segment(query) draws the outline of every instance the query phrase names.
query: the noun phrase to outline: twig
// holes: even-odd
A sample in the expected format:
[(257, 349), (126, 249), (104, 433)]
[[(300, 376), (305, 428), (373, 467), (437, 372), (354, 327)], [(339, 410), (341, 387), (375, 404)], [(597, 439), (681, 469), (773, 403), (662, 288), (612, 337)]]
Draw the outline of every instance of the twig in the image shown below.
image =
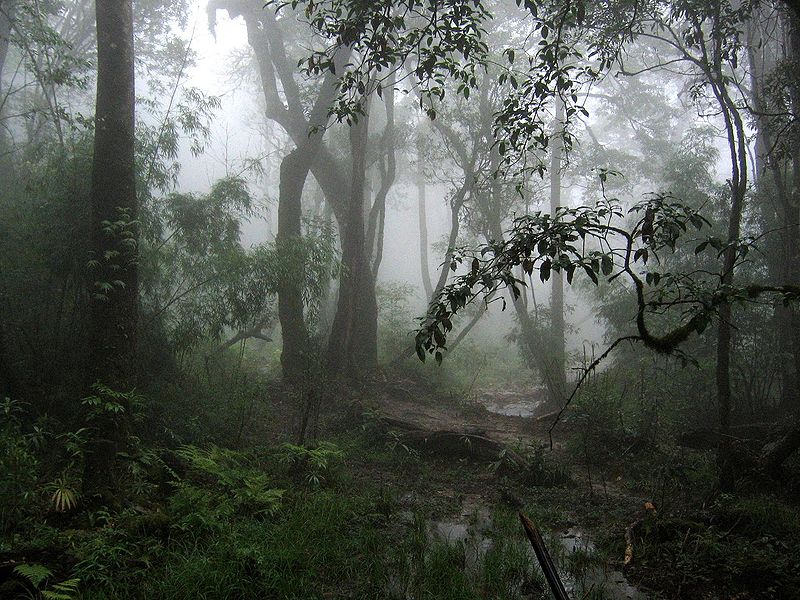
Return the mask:
[(624, 341), (641, 341), (640, 336), (631, 335), (619, 338), (612, 343), (604, 352), (587, 367), (570, 395), (562, 408), (559, 410), (549, 428), (548, 433), (550, 449), (552, 450), (553, 446), (552, 433), (555, 427), (559, 422), (564, 412), (569, 406), (580, 388), (586, 379), (596, 368), (615, 348), (619, 344)]

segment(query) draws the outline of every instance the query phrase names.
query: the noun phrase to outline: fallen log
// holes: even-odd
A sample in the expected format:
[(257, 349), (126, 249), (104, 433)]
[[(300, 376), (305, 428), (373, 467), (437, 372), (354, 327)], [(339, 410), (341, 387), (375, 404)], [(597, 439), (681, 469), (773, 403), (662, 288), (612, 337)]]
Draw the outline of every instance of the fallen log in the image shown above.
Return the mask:
[(516, 468), (523, 469), (528, 468), (528, 462), (518, 453), (507, 447), (502, 443), (479, 434), (466, 431), (440, 430), (431, 430), (421, 429), (418, 424), (391, 417), (381, 417), (381, 422), (386, 430), (395, 431), (403, 443), (418, 450), (434, 453), (440, 455), (454, 456), (460, 458), (472, 458), (493, 461), (504, 459)]
[[(743, 444), (757, 444), (766, 440), (775, 429), (775, 424), (769, 423), (753, 423), (751, 424), (737, 425), (730, 427), (730, 436), (736, 441)], [(715, 429), (697, 429), (680, 434), (677, 438), (677, 443), (682, 446), (699, 450), (713, 450), (719, 445), (719, 432)]]

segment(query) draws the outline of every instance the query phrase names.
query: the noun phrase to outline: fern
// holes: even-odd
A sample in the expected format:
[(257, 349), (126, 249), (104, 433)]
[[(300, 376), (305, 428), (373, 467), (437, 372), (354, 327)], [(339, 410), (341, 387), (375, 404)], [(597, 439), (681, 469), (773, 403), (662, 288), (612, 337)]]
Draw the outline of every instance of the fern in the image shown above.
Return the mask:
[(38, 589), (44, 582), (52, 576), (52, 571), (43, 565), (33, 564), (22, 564), (15, 567), (14, 573), (25, 579), (27, 581), (34, 587)]
[(41, 593), (42, 597), (48, 600), (71, 600), (77, 597), (78, 593), (79, 579), (73, 578), (62, 582), (53, 584), (49, 589), (42, 590)]
[[(249, 511), (254, 514), (265, 515), (273, 515), (280, 507), (284, 490), (270, 487), (269, 479), (265, 474), (245, 464), (246, 457), (238, 452), (213, 446), (202, 448), (187, 445), (179, 448), (175, 453), (187, 462), (193, 470), (204, 476), (210, 476), (224, 493), (216, 497), (214, 505), (206, 508), (212, 513), (218, 513), (226, 502), (232, 502), (236, 509)], [(178, 486), (183, 496), (193, 496), (194, 487), (183, 482)], [(195, 518), (203, 516), (195, 514)]]
[(73, 578), (60, 582), (47, 585), (47, 580), (51, 578), (53, 574), (51, 570), (42, 565), (36, 564), (22, 564), (15, 567), (14, 573), (26, 581), (34, 588), (34, 592), (29, 594), (29, 597), (35, 599), (42, 598), (48, 600), (72, 600), (78, 597), (80, 580), (77, 578)]

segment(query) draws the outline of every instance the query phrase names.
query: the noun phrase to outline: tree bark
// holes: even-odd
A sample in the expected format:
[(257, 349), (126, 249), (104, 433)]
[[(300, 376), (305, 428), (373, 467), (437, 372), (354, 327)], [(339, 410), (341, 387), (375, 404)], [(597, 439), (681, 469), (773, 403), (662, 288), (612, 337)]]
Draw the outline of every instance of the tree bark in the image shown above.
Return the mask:
[[(136, 223), (138, 210), (135, 183), (134, 143), (135, 107), (132, 0), (96, 0), (98, 70), (94, 150), (91, 186), (91, 234), (93, 270), (90, 274), (90, 306), (88, 383), (99, 381), (117, 391), (127, 392), (136, 384), (136, 353), (138, 310), (138, 286), (137, 257), (138, 227)], [(115, 474), (116, 454), (126, 445), (128, 406), (123, 406), (123, 412), (118, 415), (107, 411), (94, 420), (95, 432), (87, 456), (84, 483), (87, 492), (116, 495), (117, 487)]]
[[(551, 276), (551, 327), (552, 345), (548, 362), (551, 373), (548, 378), (552, 381), (553, 392), (560, 396), (559, 403), (566, 397), (565, 348), (564, 295), (563, 275), (561, 271), (552, 271)], [(555, 215), (561, 205), (561, 176), (563, 149), (563, 131), (564, 109), (563, 101), (557, 94), (555, 98), (555, 125), (554, 136), (551, 144), (550, 185), (550, 207), (551, 215)]]
[(418, 204), (419, 240), (421, 275), (423, 288), (427, 298), (432, 300), (433, 296), (433, 288), (430, 271), (428, 247), (427, 212), (426, 205), (427, 203), (426, 184), (423, 165), (424, 156), (422, 151), (423, 143), (421, 137), (427, 129), (423, 127), (420, 121), (418, 137), (416, 143), (417, 166), (416, 181)]
[[(713, 60), (706, 73), (720, 108), (724, 120), (731, 160), (730, 195), (730, 207), (727, 237), (729, 245), (724, 251), (721, 278), (722, 285), (733, 285), (737, 254), (734, 242), (739, 239), (748, 176), (747, 145), (743, 122), (737, 106), (729, 96), (726, 79), (723, 75), (719, 53), (715, 50)], [(730, 371), (732, 344), (732, 305), (727, 302), (720, 305), (717, 338), (717, 357), (715, 373), (718, 406), (720, 437), (717, 459), (720, 475), (720, 487), (724, 490), (732, 489), (735, 478), (735, 465), (730, 433), (731, 396)], [(721, 47), (721, 41), (714, 39), (714, 49)], [(719, 27), (714, 27), (714, 36), (720, 36)]]
[(296, 263), (303, 259), (298, 254), (298, 244), (302, 236), (302, 194), (310, 168), (306, 146), (296, 148), (283, 158), (280, 169), (278, 215), (278, 229), (276, 237), (276, 248), (287, 265), (278, 287), (278, 314), (281, 327), (282, 344), (281, 361), (283, 379), (285, 383), (292, 385), (302, 381), (308, 368), (307, 346), (308, 334), (304, 316), (304, 306), (302, 294), (302, 281), (297, 272), (302, 270), (302, 265)]
[(375, 283), (367, 252), (364, 216), (366, 168), (366, 149), (369, 125), (369, 114), (367, 110), (350, 128), (350, 145), (353, 159), (350, 195), (348, 199), (346, 218), (340, 225), (342, 253), (342, 272), (340, 277), (339, 298), (328, 346), (328, 368), (333, 375), (350, 380), (357, 380), (377, 367), (377, 306), (374, 290)]

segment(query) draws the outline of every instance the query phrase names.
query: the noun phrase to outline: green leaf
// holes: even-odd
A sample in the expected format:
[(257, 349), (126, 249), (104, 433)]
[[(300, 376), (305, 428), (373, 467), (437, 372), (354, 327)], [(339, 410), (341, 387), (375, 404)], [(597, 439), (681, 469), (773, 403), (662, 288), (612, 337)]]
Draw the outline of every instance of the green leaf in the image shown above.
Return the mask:
[(550, 277), (552, 264), (550, 260), (545, 260), (542, 264), (539, 270), (540, 272), (540, 278), (543, 283), (549, 280)]
[(608, 276), (613, 272), (613, 267), (614, 265), (612, 255), (604, 254), (601, 259), (601, 268), (603, 275)]
[(584, 264), (583, 267), (585, 271), (590, 278), (596, 286), (598, 284), (598, 280), (597, 276), (593, 270), (589, 265)]

